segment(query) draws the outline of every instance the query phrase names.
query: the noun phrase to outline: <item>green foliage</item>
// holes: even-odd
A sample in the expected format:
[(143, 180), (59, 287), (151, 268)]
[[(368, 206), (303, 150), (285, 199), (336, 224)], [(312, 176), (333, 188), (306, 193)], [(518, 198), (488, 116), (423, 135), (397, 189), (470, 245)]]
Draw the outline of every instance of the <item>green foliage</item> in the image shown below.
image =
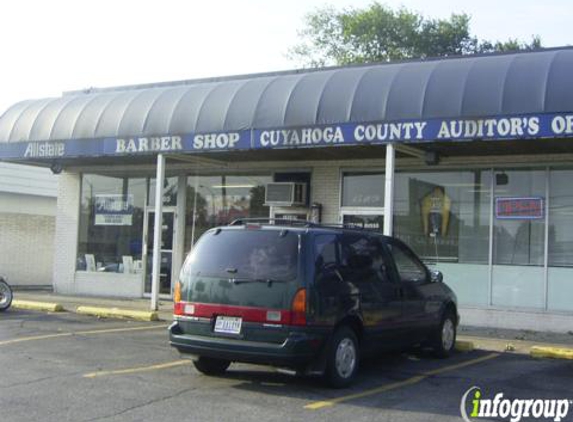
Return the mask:
[(301, 42), (289, 51), (289, 57), (305, 66), (313, 67), (357, 63), (380, 62), (406, 59), (470, 54), (486, 52), (528, 50), (542, 47), (540, 37), (533, 37), (531, 44), (512, 39), (504, 42), (480, 41), (469, 33), (470, 17), (466, 14), (452, 14), (449, 19), (428, 19), (417, 13), (401, 8), (395, 10), (374, 1), (370, 6), (364, 9), (348, 9), (339, 11), (331, 7), (321, 8), (307, 15), (304, 29), (300, 32)]
[(542, 47), (541, 40), (539, 36), (533, 36), (530, 44), (514, 39), (510, 39), (504, 42), (496, 41), (498, 42), (493, 43), (486, 41), (481, 42), (479, 46), (479, 52), (483, 53), (500, 52), (525, 51), (533, 50), (538, 49)]

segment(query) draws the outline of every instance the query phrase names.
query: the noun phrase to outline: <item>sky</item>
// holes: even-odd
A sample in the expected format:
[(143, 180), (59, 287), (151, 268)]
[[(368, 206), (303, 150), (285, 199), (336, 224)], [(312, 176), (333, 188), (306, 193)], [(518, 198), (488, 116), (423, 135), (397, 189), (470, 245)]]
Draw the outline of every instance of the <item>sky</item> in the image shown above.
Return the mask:
[[(298, 33), (303, 27), (305, 15), (322, 6), (331, 5), (338, 9), (368, 6), (372, 0), (203, 0), (199, 1), (189, 0), (5, 0), (0, 3), (0, 114), (16, 102), (27, 99), (60, 96), (62, 92), (93, 87), (103, 87), (293, 69), (299, 65), (286, 57), (289, 49), (299, 41)], [(573, 0), (457, 0), (387, 0), (380, 2), (393, 8), (403, 6), (428, 18), (447, 18), (453, 13), (468, 13), (471, 17), (471, 33), (481, 39), (504, 40), (511, 38), (529, 41), (533, 35), (539, 35), (545, 48), (573, 44), (573, 26), (570, 22), (573, 11)]]

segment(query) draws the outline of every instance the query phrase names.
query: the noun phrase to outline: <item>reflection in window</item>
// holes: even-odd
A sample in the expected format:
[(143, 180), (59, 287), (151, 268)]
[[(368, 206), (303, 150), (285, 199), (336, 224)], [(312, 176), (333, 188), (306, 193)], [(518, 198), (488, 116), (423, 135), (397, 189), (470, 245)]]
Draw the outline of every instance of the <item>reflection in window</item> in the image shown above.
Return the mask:
[(376, 207), (380, 208), (384, 206), (384, 191), (385, 181), (383, 173), (358, 173), (343, 173), (342, 194), (342, 207)]
[(567, 311), (573, 311), (573, 267), (573, 183), (573, 169), (552, 170), (550, 178), (549, 220), (548, 265), (548, 308), (552, 310)]
[(298, 250), (299, 236), (291, 231), (283, 235), (278, 231), (251, 230), (244, 233), (231, 230), (224, 230), (217, 234), (210, 232), (203, 241), (199, 242), (193, 253), (194, 257), (188, 264), (187, 273), (220, 279), (235, 278), (253, 280), (267, 279), (285, 281), (289, 281), (297, 278), (298, 264)]
[(573, 267), (573, 186), (571, 182), (573, 179), (573, 170), (556, 170), (551, 172), (550, 187), (549, 214), (549, 266), (562, 267)]
[[(514, 218), (502, 218), (498, 215), (494, 220), (494, 264), (511, 265), (543, 265), (544, 249), (544, 230), (545, 222), (544, 218), (531, 219), (520, 215), (517, 212)], [(521, 198), (534, 197), (543, 198), (545, 194), (545, 171), (518, 170), (514, 171), (495, 172), (506, 176), (496, 177), (494, 190), (496, 198)]]
[(409, 251), (399, 244), (393, 242), (387, 246), (392, 254), (401, 282), (421, 282), (425, 281), (427, 276), (426, 271), (422, 264), (413, 258)]
[(485, 170), (466, 171), (407, 173), (398, 173), (395, 178), (394, 235), (404, 241), (423, 259), (430, 262), (441, 262), (487, 264), (489, 247), (490, 195), (490, 172)]
[(143, 220), (146, 179), (134, 179), (110, 177), (95, 175), (83, 175), (82, 180), (77, 266), (77, 270), (99, 271), (106, 272), (137, 272), (141, 267)]
[(350, 234), (347, 234), (342, 237), (342, 251), (341, 262), (344, 277), (359, 284), (368, 283), (389, 282), (386, 266), (381, 244), (376, 237)]
[(315, 237), (314, 245), (315, 267), (316, 271), (320, 271), (324, 268), (335, 268), (338, 264), (337, 250), (336, 235), (319, 235)]
[(265, 185), (273, 180), (271, 176), (257, 175), (248, 176), (222, 175), (218, 176), (189, 176), (187, 184), (187, 194), (185, 248), (188, 249), (208, 229), (216, 226), (228, 224), (236, 219), (243, 218), (269, 217), (269, 207), (264, 205), (265, 197)]
[[(163, 200), (163, 206), (175, 206), (177, 201), (177, 193), (178, 177), (167, 177), (164, 179)], [(151, 177), (149, 183), (148, 206), (155, 207), (156, 183), (156, 179)]]

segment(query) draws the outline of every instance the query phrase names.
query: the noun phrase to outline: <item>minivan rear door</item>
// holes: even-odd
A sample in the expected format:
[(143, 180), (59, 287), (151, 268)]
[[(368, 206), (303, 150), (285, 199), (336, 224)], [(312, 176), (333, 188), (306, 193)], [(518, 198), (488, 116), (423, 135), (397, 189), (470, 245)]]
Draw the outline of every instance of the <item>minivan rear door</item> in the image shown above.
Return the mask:
[(185, 334), (217, 336), (235, 336), (244, 340), (274, 342), (279, 343), (284, 341), (288, 332), (286, 319), (295, 293), (301, 286), (301, 264), (299, 258), (300, 235), (292, 231), (275, 229), (239, 228), (212, 229), (203, 235), (186, 261), (180, 279), (182, 284), (181, 298), (193, 312), (189, 315), (208, 322), (210, 327), (188, 324), (189, 329), (197, 329), (201, 332), (190, 332)]

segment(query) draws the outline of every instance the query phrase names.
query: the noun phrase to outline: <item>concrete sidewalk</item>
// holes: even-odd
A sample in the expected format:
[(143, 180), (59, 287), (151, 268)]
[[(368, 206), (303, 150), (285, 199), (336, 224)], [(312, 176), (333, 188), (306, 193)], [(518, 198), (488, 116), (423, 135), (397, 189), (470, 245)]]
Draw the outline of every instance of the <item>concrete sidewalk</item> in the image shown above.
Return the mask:
[[(108, 318), (124, 318), (150, 321), (154, 320), (171, 321), (173, 305), (172, 300), (159, 300), (159, 311), (152, 311), (150, 307), (150, 299), (132, 299), (101, 297), (60, 295), (47, 291), (37, 291), (15, 290), (13, 307), (49, 311), (61, 311), (74, 312)], [(554, 333), (519, 330), (507, 330), (488, 328), (461, 326), (458, 331), (458, 338), (457, 349), (463, 352), (470, 351), (474, 349), (525, 354), (529, 354), (535, 357), (548, 357), (568, 359), (573, 359), (573, 332), (565, 333)]]
[[(78, 308), (88, 308), (88, 311), (93, 308), (110, 309), (118, 310), (115, 315), (107, 314), (103, 311), (100, 314), (92, 313), (96, 316), (107, 317), (118, 317), (133, 318), (132, 312), (142, 313), (148, 313), (151, 321), (157, 319), (167, 321), (172, 320), (173, 302), (170, 300), (160, 300), (158, 303), (158, 311), (155, 312), (151, 310), (151, 302), (149, 298), (133, 299), (104, 297), (59, 295), (48, 291), (39, 291), (16, 290), (14, 293), (14, 298), (13, 307), (18, 308), (34, 309), (44, 311), (47, 309), (41, 309), (43, 304), (61, 305), (61, 310), (71, 312), (77, 312)], [(35, 303), (38, 307), (20, 306), (23, 301), (25, 305), (29, 303)], [(92, 314), (91, 312), (79, 312), (82, 313)], [(153, 317), (152, 313), (156, 313), (156, 318)]]

